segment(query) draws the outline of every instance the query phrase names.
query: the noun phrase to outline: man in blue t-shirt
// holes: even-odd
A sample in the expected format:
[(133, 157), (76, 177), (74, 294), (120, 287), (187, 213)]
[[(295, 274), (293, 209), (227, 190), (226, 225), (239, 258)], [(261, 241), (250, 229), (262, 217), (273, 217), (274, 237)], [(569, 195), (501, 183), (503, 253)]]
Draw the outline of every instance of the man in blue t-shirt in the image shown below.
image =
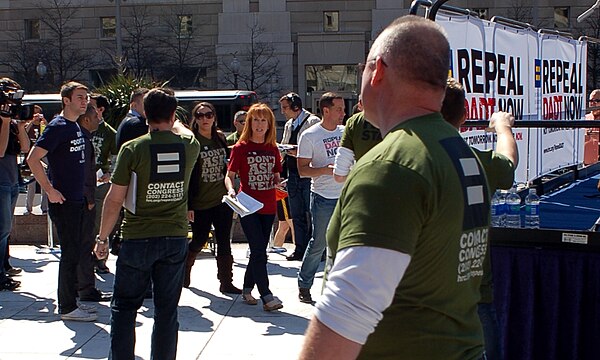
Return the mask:
[[(61, 87), (63, 111), (49, 123), (31, 151), (27, 160), (33, 174), (40, 185), (48, 195), (50, 217), (56, 228), (61, 247), (61, 257), (59, 267), (58, 298), (58, 309), (62, 320), (85, 321), (93, 321), (97, 318), (94, 307), (77, 304), (77, 268), (79, 260), (82, 235), (81, 228), (84, 203), (84, 184), (85, 140), (81, 129), (76, 122), (79, 116), (85, 113), (89, 99), (87, 87), (77, 82), (68, 82)], [(41, 160), (45, 155), (48, 160), (48, 177), (43, 169)]]

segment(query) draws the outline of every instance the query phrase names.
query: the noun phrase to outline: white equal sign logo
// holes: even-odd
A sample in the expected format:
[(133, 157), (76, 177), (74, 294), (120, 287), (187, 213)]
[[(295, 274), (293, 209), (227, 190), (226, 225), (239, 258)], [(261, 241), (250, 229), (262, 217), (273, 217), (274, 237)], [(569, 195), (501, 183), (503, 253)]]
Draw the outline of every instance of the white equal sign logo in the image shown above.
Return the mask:
[[(171, 153), (157, 153), (157, 173), (177, 173), (180, 171), (179, 160), (180, 155), (176, 151)], [(173, 165), (172, 162), (177, 162)]]
[[(484, 202), (483, 185), (475, 185), (473, 186), (467, 186), (468, 205), (480, 204)], [(479, 167), (475, 158), (462, 158), (459, 160), (465, 177), (474, 176), (480, 175)]]

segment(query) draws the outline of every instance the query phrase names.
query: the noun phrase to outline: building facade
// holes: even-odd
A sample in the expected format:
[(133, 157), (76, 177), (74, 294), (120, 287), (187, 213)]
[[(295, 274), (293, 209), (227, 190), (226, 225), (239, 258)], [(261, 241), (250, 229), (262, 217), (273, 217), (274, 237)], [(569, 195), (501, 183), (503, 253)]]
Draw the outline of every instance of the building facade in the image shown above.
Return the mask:
[[(406, 0), (178, 0), (0, 0), (0, 73), (17, 79), (30, 91), (55, 92), (62, 81), (77, 79), (93, 86), (101, 84), (105, 79), (123, 69), (136, 76), (149, 76), (159, 80), (170, 80), (172, 87), (207, 89), (242, 89), (255, 90), (261, 99), (278, 108), (278, 97), (289, 91), (299, 92), (307, 107), (316, 111), (318, 98), (324, 91), (335, 91), (349, 99), (348, 106), (356, 102), (361, 85), (356, 65), (364, 60), (371, 42), (386, 25), (398, 16), (408, 14), (411, 2)], [(469, 9), (483, 17), (504, 16), (543, 27), (571, 32), (577, 36), (583, 33), (597, 37), (598, 10), (589, 22), (577, 25), (575, 18), (591, 6), (593, 1), (567, 0), (455, 0), (446, 4)]]

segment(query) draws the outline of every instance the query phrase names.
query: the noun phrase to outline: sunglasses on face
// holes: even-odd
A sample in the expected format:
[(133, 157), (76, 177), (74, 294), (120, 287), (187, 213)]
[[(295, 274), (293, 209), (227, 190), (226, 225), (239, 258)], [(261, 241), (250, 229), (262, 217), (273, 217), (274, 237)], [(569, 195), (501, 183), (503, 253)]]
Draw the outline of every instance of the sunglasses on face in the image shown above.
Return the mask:
[(214, 113), (212, 112), (208, 112), (204, 113), (200, 112), (196, 112), (195, 115), (196, 118), (198, 119), (205, 118), (210, 120), (211, 119), (214, 117)]

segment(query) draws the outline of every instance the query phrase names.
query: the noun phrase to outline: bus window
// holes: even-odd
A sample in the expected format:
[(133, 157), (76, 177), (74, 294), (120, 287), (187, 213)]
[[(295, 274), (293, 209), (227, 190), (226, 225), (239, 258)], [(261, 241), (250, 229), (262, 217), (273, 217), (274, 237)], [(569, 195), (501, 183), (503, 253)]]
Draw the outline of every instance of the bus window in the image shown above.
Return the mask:
[[(233, 115), (240, 110), (248, 110), (250, 106), (258, 101), (255, 92), (251, 91), (227, 90), (207, 91), (191, 90), (174, 91), (179, 103), (179, 105), (186, 110), (188, 116), (191, 116), (191, 111), (196, 104), (200, 102), (205, 101), (212, 103), (215, 107), (217, 111), (218, 126), (224, 131), (229, 132), (233, 131)], [(41, 105), (44, 110), (44, 114), (48, 120), (61, 111), (61, 98), (59, 94), (27, 94), (23, 97), (25, 102)], [(117, 122), (114, 127), (117, 128), (119, 124)]]

